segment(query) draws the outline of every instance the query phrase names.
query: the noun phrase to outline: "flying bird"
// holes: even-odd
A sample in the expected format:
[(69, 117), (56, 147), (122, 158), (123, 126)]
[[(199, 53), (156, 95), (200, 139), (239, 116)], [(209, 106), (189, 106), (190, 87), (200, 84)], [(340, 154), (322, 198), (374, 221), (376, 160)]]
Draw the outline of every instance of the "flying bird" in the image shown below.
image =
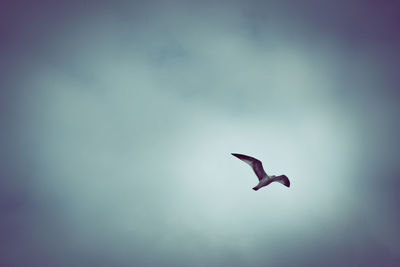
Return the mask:
[(259, 184), (256, 186), (252, 188), (252, 189), (256, 191), (263, 187), (268, 185), (273, 182), (278, 182), (286, 186), (286, 187), (290, 187), (290, 182), (287, 176), (285, 175), (276, 176), (272, 175), (273, 176), (268, 176), (264, 170), (261, 161), (255, 158), (246, 155), (234, 153), (230, 153), (234, 156), (238, 158), (251, 166), (259, 180)]

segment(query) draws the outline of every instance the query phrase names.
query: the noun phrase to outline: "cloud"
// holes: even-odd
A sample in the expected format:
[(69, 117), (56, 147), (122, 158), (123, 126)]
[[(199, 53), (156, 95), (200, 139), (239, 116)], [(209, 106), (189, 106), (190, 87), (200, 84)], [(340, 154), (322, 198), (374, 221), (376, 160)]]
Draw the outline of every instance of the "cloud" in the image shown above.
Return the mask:
[[(331, 266), (375, 263), (379, 261), (370, 251), (380, 254), (388, 266), (397, 260), (398, 242), (392, 238), (398, 231), (395, 222), (399, 219), (391, 200), (396, 198), (384, 185), (376, 189), (375, 174), (381, 172), (396, 174), (395, 134), (399, 128), (397, 123), (387, 130), (398, 114), (390, 83), (384, 84), (384, 95), (376, 87), (385, 76), (385, 69), (376, 68), (376, 49), (370, 54), (353, 45), (336, 30), (325, 32), (304, 17), (304, 10), (290, 12), (287, 5), (252, 3), (249, 8), (239, 4), (210, 6), (195, 4), (158, 5), (154, 3), (130, 5), (122, 2), (111, 9), (104, 3), (93, 9), (68, 9), (69, 15), (46, 30), (48, 37), (38, 36), (36, 40), (40, 48), (33, 49), (23, 70), (15, 70), (4, 84), (18, 89), (16, 93), (2, 92), (12, 100), (3, 110), (17, 111), (3, 124), (9, 126), (2, 139), (8, 153), (3, 162), (2, 174), (10, 179), (1, 184), (5, 204), (1, 209), (5, 219), (0, 229), (6, 236), (4, 263), (19, 266), (30, 265), (84, 266), (176, 265), (309, 265), (330, 262)], [(277, 184), (255, 194), (251, 189), (257, 181), (249, 167), (230, 156), (231, 152), (245, 153), (261, 158), (268, 174), (288, 174), (293, 185), (289, 190)], [(389, 162), (380, 159), (384, 144)], [(380, 181), (389, 183), (394, 178), (384, 177)], [(38, 26), (53, 17), (43, 17)], [(7, 140), (12, 140), (18, 145), (14, 149)], [(265, 19), (260, 10), (269, 10)], [(286, 17), (293, 12), (299, 17)]]

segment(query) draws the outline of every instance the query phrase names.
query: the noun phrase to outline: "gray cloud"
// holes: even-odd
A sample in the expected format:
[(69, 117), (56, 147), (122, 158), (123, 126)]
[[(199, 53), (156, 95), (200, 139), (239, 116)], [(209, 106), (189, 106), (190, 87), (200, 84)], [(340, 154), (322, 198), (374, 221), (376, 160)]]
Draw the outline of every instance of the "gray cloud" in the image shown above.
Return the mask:
[[(102, 2), (96, 7), (69, 3), (57, 7), (45, 4), (28, 15), (20, 14), (21, 7), (9, 7), (21, 18), (1, 53), (14, 62), (8, 69), (0, 63), (7, 76), (3, 79), (1, 124), (5, 129), (1, 134), (2, 154), (0, 191), (2, 216), (1, 263), (15, 266), (110, 266), (148, 266), (159, 265), (182, 266), (244, 266), (308, 266), (312, 265), (337, 266), (393, 266), (399, 259), (397, 196), (398, 160), (398, 109), (394, 67), (398, 53), (392, 46), (397, 40), (389, 29), (376, 33), (384, 26), (394, 25), (389, 10), (385, 16), (355, 1), (350, 2), (341, 23), (340, 4), (327, 11), (316, 2), (306, 6), (295, 6), (277, 2), (223, 3), (131, 3), (122, 1), (112, 6)], [(289, 190), (276, 184), (255, 194), (250, 188), (257, 182), (248, 167), (229, 155), (230, 152), (248, 153), (262, 159), (267, 173), (289, 175), (293, 185)], [(28, 50), (15, 46), (23, 37), (32, 37)]]

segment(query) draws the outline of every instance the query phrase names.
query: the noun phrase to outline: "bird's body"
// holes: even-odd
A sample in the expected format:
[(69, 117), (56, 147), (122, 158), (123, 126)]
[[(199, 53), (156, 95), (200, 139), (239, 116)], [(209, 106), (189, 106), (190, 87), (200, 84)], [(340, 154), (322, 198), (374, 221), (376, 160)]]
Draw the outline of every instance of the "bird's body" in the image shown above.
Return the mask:
[(261, 161), (252, 157), (246, 155), (234, 153), (231, 154), (236, 157), (250, 165), (253, 169), (259, 180), (259, 184), (252, 189), (256, 191), (261, 188), (266, 186), (273, 182), (277, 182), (281, 183), (287, 187), (290, 187), (290, 182), (287, 176), (285, 175), (276, 176), (272, 175), (273, 176), (268, 176), (265, 172), (262, 165)]
[(257, 191), (259, 189), (270, 184), (271, 182), (272, 184), (272, 178), (271, 178), (267, 176), (267, 177), (264, 178), (260, 180), (258, 185), (256, 187), (252, 188)]

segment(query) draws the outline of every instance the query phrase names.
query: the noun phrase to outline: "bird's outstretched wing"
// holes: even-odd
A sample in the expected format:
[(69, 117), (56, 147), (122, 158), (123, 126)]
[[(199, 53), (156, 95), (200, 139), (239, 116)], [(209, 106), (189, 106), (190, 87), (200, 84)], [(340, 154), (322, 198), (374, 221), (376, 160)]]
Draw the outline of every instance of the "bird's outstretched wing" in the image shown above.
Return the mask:
[(282, 184), (286, 186), (286, 187), (290, 187), (290, 182), (287, 176), (285, 175), (279, 175), (281, 176), (274, 177), (273, 180)]
[(234, 153), (230, 153), (234, 156), (245, 162), (250, 165), (253, 169), (259, 180), (260, 180), (267, 176), (267, 175), (263, 168), (262, 163), (262, 162), (257, 159), (246, 155)]

